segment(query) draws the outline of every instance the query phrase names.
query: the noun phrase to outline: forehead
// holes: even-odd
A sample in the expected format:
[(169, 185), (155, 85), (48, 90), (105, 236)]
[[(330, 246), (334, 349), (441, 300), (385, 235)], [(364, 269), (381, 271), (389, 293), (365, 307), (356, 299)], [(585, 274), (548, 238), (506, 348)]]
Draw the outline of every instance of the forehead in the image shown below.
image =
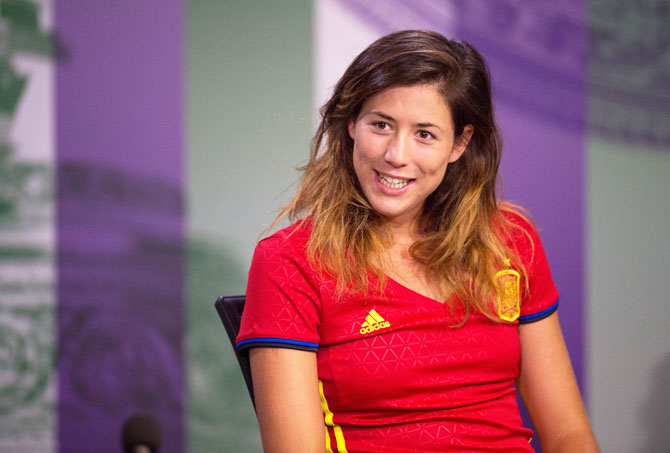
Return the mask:
[(451, 123), (451, 110), (446, 100), (435, 84), (425, 85), (399, 86), (389, 88), (367, 99), (361, 109), (361, 115), (366, 115), (373, 112), (379, 112), (390, 116), (399, 121), (406, 119), (418, 122), (442, 122)]

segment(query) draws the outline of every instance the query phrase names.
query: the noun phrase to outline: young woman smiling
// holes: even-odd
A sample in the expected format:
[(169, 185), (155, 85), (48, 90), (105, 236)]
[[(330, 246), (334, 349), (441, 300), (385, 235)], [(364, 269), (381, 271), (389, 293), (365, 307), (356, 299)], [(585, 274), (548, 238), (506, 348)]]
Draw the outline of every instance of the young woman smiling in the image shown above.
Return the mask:
[(298, 192), (277, 219), (288, 216), (296, 222), (258, 243), (250, 269), (245, 310), (237, 348), (250, 354), (258, 417), (266, 452), (338, 452), (499, 451), (531, 451), (531, 431), (522, 425), (515, 397), (517, 387), (528, 407), (545, 452), (597, 451), (562, 337), (557, 315), (558, 297), (538, 235), (530, 223), (511, 206), (497, 200), (495, 190), (500, 160), (500, 142), (493, 114), (489, 75), (483, 58), (470, 46), (427, 31), (402, 31), (381, 38), (360, 54), (345, 72), (325, 106)]

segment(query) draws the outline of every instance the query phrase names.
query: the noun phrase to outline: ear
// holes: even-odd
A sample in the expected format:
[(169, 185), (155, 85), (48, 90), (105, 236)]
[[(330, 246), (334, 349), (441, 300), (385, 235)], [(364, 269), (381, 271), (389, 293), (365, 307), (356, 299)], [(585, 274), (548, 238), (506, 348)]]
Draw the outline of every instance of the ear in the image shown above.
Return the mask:
[(353, 140), (355, 135), (355, 123), (354, 119), (350, 119), (348, 125), (348, 132), (351, 139)]
[(455, 139), (454, 145), (451, 153), (449, 157), (449, 163), (453, 163), (459, 159), (465, 151), (473, 135), (474, 131), (474, 127), (470, 124), (469, 124), (464, 127), (461, 135)]

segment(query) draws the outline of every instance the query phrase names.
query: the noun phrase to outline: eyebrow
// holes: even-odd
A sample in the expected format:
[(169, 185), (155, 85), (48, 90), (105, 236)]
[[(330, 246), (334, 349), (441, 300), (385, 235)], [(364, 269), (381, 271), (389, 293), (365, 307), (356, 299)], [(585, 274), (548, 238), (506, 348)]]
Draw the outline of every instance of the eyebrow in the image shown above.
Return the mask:
[[(378, 116), (389, 121), (397, 122), (396, 121), (396, 119), (391, 116), (375, 110), (371, 110), (373, 111), (368, 112), (368, 114), (373, 114)], [(433, 127), (441, 130), (443, 129), (439, 126), (435, 124), (428, 122), (421, 122), (423, 123), (419, 123), (415, 124), (415, 126), (423, 128)]]

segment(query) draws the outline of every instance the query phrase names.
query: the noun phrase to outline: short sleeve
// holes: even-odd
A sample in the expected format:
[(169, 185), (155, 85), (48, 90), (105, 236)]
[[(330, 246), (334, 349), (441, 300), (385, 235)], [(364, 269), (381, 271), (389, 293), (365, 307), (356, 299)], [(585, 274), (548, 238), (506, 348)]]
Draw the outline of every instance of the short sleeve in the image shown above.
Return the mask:
[(320, 317), (320, 299), (315, 276), (305, 257), (304, 244), (296, 244), (295, 236), (275, 235), (260, 242), (256, 247), (249, 273), (245, 305), (236, 345), (237, 349), (242, 352), (254, 347), (280, 347), (313, 351), (318, 350)]
[(510, 220), (517, 226), (512, 234), (513, 240), (513, 245), (525, 267), (528, 280), (528, 292), (524, 292), (521, 302), (521, 312), (517, 322), (521, 324), (538, 321), (552, 314), (558, 309), (559, 295), (552, 278), (547, 258), (538, 233), (534, 227), (526, 220), (515, 214)]

